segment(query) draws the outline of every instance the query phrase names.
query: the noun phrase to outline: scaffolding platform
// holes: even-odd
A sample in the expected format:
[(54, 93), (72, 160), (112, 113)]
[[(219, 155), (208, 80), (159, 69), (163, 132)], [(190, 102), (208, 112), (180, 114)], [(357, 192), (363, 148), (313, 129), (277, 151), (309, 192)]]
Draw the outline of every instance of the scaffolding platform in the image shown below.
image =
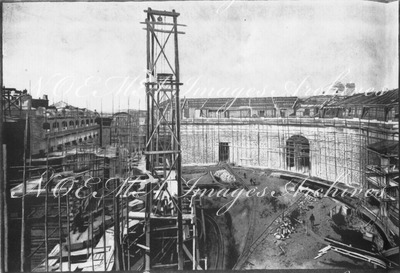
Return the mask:
[[(165, 216), (161, 215), (157, 215), (153, 213), (151, 213), (150, 216), (151, 219), (171, 220), (177, 219), (177, 216), (173, 216), (167, 215)], [(129, 218), (134, 219), (144, 219), (145, 217), (145, 212), (131, 212), (133, 211), (129, 212)], [(182, 220), (194, 220), (195, 216), (194, 214), (182, 214)]]

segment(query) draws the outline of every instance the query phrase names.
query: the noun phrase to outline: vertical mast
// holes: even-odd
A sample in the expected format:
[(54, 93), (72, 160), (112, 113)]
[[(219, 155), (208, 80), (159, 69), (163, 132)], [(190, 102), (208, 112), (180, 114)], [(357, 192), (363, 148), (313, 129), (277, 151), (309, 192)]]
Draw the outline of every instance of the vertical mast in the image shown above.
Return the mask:
[[(145, 270), (149, 272), (151, 265), (151, 221), (152, 213), (155, 208), (154, 204), (166, 198), (170, 199), (178, 216), (169, 216), (177, 222), (177, 262), (179, 271), (183, 269), (184, 262), (183, 253), (183, 233), (182, 204), (180, 198), (175, 198), (182, 195), (180, 126), (180, 112), (179, 91), (180, 85), (178, 43), (178, 35), (184, 33), (178, 31), (178, 27), (177, 18), (179, 14), (174, 11), (160, 11), (148, 9), (144, 11), (148, 14), (144, 23), (146, 32), (147, 57), (146, 92), (147, 115), (146, 148), (146, 170), (159, 180), (155, 185), (147, 184), (145, 223), (146, 245), (148, 249), (145, 256)], [(176, 183), (176, 187), (166, 187), (172, 182)]]

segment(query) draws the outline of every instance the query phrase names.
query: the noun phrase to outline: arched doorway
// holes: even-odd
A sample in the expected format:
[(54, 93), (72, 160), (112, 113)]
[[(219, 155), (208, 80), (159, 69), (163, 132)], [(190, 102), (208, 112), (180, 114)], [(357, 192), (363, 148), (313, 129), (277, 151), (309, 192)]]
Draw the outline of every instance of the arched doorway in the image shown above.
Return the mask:
[(292, 171), (302, 172), (304, 173), (308, 172), (311, 168), (310, 159), (310, 152), (309, 143), (308, 139), (299, 135), (295, 135), (291, 137), (286, 141), (286, 160), (287, 168)]

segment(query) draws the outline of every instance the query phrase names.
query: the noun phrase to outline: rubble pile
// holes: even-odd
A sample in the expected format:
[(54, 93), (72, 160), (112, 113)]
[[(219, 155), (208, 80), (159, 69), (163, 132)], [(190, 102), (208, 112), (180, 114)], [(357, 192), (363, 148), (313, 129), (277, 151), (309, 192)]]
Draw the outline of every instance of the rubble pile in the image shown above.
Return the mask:
[(281, 219), (278, 220), (278, 227), (273, 235), (274, 235), (276, 239), (280, 240), (284, 240), (285, 239), (290, 238), (290, 234), (294, 233), (295, 232), (295, 228), (291, 223), (290, 219), (286, 217), (283, 220)]
[(307, 195), (306, 194), (304, 201), (303, 199), (300, 203), (299, 201), (299, 210), (302, 212), (308, 211), (314, 207), (313, 204), (316, 200), (317, 199), (311, 196)]
[(227, 183), (232, 183), (236, 181), (235, 177), (226, 170), (225, 169), (221, 169), (221, 170), (216, 171), (213, 176), (216, 178), (220, 179), (220, 181)]
[[(277, 240), (284, 240), (290, 238), (290, 234), (294, 233), (295, 231), (295, 227), (289, 217), (284, 217), (283, 219), (281, 218), (277, 219), (277, 224), (278, 226), (275, 233), (273, 234)], [(313, 204), (317, 199), (311, 196), (306, 195), (304, 199), (300, 202), (299, 203), (298, 207), (298, 211), (302, 214), (314, 208)], [(294, 218), (295, 221), (301, 224), (304, 222), (298, 220)]]

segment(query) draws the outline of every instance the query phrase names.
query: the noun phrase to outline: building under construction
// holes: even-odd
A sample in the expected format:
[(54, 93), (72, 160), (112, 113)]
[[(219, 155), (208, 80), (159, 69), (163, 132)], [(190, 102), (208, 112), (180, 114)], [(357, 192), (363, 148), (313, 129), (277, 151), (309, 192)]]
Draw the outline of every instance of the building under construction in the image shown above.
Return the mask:
[[(186, 26), (178, 23), (179, 14), (175, 11), (160, 11), (147, 8), (141, 25), (146, 33), (146, 111), (129, 109), (109, 114), (78, 108), (63, 102), (50, 105), (47, 98), (33, 99), (28, 92), (9, 88), (2, 88), (2, 141), (3, 199), (1, 266), (4, 271), (112, 271), (165, 269), (180, 270), (293, 268), (395, 268), (399, 266), (399, 122), (399, 103), (398, 90), (388, 90), (371, 94), (354, 94), (337, 90), (331, 94), (307, 97), (219, 98), (180, 98), (181, 86), (178, 41)], [(347, 84), (346, 89), (354, 88), (354, 84)]]

